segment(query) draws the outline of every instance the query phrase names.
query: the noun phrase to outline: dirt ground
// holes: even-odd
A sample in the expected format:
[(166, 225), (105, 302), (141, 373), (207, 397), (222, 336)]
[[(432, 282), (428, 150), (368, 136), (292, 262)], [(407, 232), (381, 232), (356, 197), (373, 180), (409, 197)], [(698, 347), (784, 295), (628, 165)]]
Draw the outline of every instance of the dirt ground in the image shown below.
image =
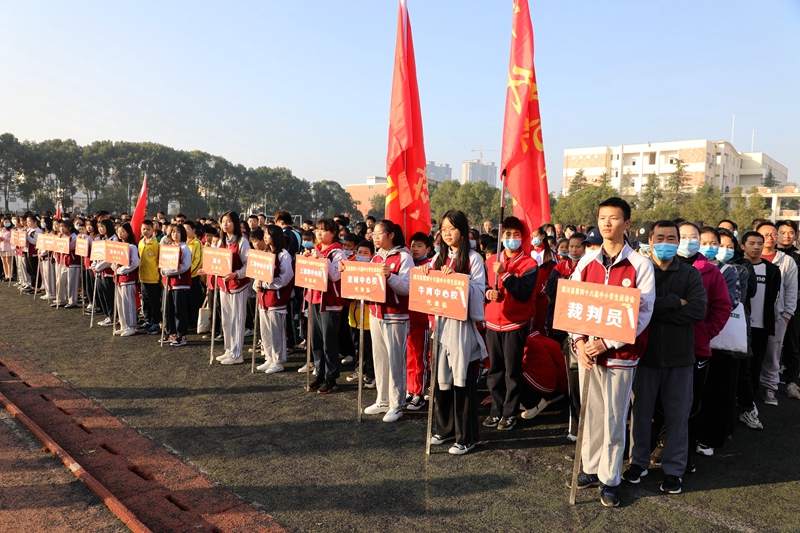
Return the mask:
[[(580, 491), (577, 506), (570, 506), (564, 484), (573, 466), (564, 456), (574, 448), (565, 438), (567, 416), (563, 402), (507, 433), (485, 429), (473, 454), (451, 457), (444, 448), (435, 448), (431, 457), (424, 454), (426, 411), (410, 413), (393, 425), (365, 415), (363, 423), (357, 423), (356, 388), (340, 379), (340, 392), (326, 396), (304, 392), (305, 376), (295, 372), (304, 362), (304, 355), (291, 356), (286, 372), (274, 375), (250, 374), (250, 364), (226, 367), (208, 364), (208, 343), (191, 335), (189, 347), (160, 348), (155, 337), (112, 338), (109, 328), (88, 328), (88, 319), (75, 310), (57, 310), (0, 286), (0, 341), (62, 378), (120, 418), (170, 448), (230, 490), (272, 515), (289, 531), (342, 531), (421, 532), (446, 530), (523, 532), (540, 531), (784, 531), (800, 531), (800, 464), (799, 460), (800, 401), (789, 400), (781, 390), (778, 407), (759, 405), (765, 430), (757, 433), (739, 424), (733, 439), (713, 457), (695, 457), (698, 473), (686, 475), (683, 494), (667, 496), (658, 490), (662, 473), (657, 468), (638, 486), (622, 485), (620, 509), (603, 509), (596, 490)], [(365, 406), (375, 399), (375, 391), (365, 391)]]

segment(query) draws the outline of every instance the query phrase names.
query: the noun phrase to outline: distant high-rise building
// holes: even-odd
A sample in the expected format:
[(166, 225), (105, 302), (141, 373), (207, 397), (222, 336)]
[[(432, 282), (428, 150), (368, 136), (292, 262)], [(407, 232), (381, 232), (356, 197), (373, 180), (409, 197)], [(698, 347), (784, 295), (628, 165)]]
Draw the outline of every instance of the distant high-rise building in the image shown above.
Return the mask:
[(449, 164), (437, 164), (433, 161), (427, 161), (427, 176), (429, 181), (440, 183), (452, 179), (452, 170)]
[(474, 160), (467, 160), (462, 163), (462, 169), (461, 184), (474, 183), (481, 181), (485, 182), (495, 188), (497, 177), (497, 165), (493, 162), (482, 162), (478, 159)]

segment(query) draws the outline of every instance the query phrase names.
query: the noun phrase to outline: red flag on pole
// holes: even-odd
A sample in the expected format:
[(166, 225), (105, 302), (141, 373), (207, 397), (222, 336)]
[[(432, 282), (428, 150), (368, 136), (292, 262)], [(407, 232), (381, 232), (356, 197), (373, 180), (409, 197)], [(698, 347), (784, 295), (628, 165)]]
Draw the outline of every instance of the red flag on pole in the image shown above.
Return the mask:
[(531, 232), (550, 220), (550, 205), (542, 137), (537, 85), (534, 67), (534, 39), (528, 0), (514, 0), (511, 49), (503, 137), (501, 167), (504, 173), (505, 185), (514, 201), (514, 215), (525, 222)]
[(58, 200), (56, 210), (55, 219), (61, 219), (63, 215), (62, 212), (62, 205), (61, 200)]
[(140, 238), (141, 227), (142, 223), (145, 218), (148, 189), (148, 179), (145, 173), (143, 182), (132, 217), (131, 222), (132, 229), (135, 235), (136, 242), (138, 242)]
[(387, 161), (386, 218), (400, 225), (407, 239), (417, 231), (429, 233), (431, 216), (421, 113), (411, 28), (405, 0), (399, 0), (398, 25), (391, 100), (388, 150)]

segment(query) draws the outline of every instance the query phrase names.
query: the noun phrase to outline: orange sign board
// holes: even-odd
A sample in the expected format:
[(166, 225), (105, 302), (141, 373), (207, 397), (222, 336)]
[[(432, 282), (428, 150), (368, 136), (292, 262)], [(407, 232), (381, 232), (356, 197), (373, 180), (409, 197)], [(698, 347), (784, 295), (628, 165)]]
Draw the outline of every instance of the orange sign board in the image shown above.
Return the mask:
[(327, 291), (328, 279), (328, 267), (329, 263), (327, 259), (323, 258), (318, 259), (297, 255), (296, 260), (295, 275), (296, 273), (295, 282), (296, 286), (306, 288), (323, 292)]
[(103, 240), (97, 240), (92, 243), (90, 255), (90, 261), (99, 261), (104, 262), (106, 259), (106, 247), (107, 241)]
[(110, 263), (122, 266), (129, 266), (129, 244), (124, 242), (106, 241), (106, 261)]
[(180, 259), (180, 245), (166, 245), (166, 244), (159, 247), (158, 267), (162, 270), (172, 270), (176, 271), (179, 269)]
[(202, 269), (206, 274), (211, 275), (226, 276), (232, 272), (232, 250), (225, 248), (218, 248), (208, 247), (203, 249), (203, 262)]
[(71, 238), (67, 236), (58, 236), (54, 238), (54, 251), (58, 253), (65, 254), (69, 254), (70, 250)]
[(42, 250), (47, 251), (55, 251), (55, 241), (56, 237), (52, 235), (37, 234), (36, 237), (37, 247)]
[(276, 259), (276, 254), (268, 252), (260, 251), (252, 248), (248, 253), (246, 269), (246, 276), (256, 280), (268, 283), (272, 283), (274, 276), (274, 271)]
[(341, 275), (341, 289), (343, 298), (369, 301), (382, 303), (386, 301), (386, 279), (383, 273), (383, 264), (371, 263), (361, 263), (354, 261), (345, 261), (345, 270)]
[(90, 243), (90, 239), (88, 237), (84, 237), (78, 236), (76, 239), (75, 254), (79, 256), (84, 257), (89, 256)]
[(561, 279), (558, 283), (554, 315), (553, 327), (559, 330), (627, 343), (635, 343), (641, 290), (637, 289)]
[(447, 275), (435, 270), (430, 270), (428, 275), (424, 274), (421, 268), (412, 268), (411, 273), (409, 299), (409, 310), (455, 319), (463, 321), (467, 319), (467, 310), (469, 290), (469, 275), (459, 274), (452, 273)]
[(14, 230), (12, 231), (11, 232), (11, 245), (18, 248), (21, 247), (19, 236), (22, 232)]

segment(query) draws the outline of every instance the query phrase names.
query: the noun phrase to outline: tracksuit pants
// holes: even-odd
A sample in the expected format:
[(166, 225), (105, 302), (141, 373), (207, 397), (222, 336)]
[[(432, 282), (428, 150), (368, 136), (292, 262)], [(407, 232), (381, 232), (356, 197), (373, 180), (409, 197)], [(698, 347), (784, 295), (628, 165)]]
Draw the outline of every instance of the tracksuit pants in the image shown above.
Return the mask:
[(192, 279), (188, 295), (188, 321), (191, 328), (196, 328), (199, 310), (203, 304), (205, 297), (205, 291), (200, 276), (195, 276)]
[(407, 320), (399, 321), (385, 321), (370, 314), (370, 332), (372, 343), (377, 395), (376, 403), (389, 405), (390, 409), (402, 408), (405, 404), (406, 382), (406, 345), (409, 324)]
[(339, 348), (338, 342), (340, 310), (321, 312), (321, 304), (311, 304), (312, 333), (311, 346), (315, 367), (317, 371), (317, 382), (334, 381), (339, 378), (340, 373), (338, 368)]
[[(688, 453), (688, 422), (692, 399), (694, 365), (688, 365), (666, 368), (651, 368), (640, 365), (636, 368), (633, 382), (630, 455), (632, 463), (645, 469), (649, 468), (651, 451), (651, 422), (659, 395), (663, 407), (666, 431), (664, 450), (662, 458), (662, 468), (665, 474), (682, 477), (686, 469)], [(623, 417), (622, 421), (623, 427), (625, 422)]]
[(522, 362), (525, 340), (527, 336), (527, 328), (520, 328), (515, 330), (500, 332), (486, 329), (486, 344), (490, 361), (490, 366), (487, 378), (487, 383), (492, 400), (490, 411), (490, 416), (497, 417), (517, 416), (519, 409), (521, 396), (524, 386)]
[(596, 474), (600, 482), (606, 485), (615, 486), (620, 485), (626, 434), (626, 422), (632, 389), (635, 368), (623, 368), (594, 365), (590, 372), (580, 365), (579, 374), (581, 390), (585, 379), (590, 379), (587, 398), (581, 398), (581, 402), (586, 402), (586, 416), (582, 447), (582, 461), (584, 471), (588, 474)]
[(80, 265), (68, 267), (61, 265), (56, 265), (57, 273), (57, 290), (56, 301), (62, 304), (77, 305), (80, 286)]
[(236, 293), (228, 293), (220, 290), (219, 297), (222, 327), (224, 334), (223, 340), (225, 350), (233, 360), (242, 357), (242, 350), (244, 338), (244, 332), (248, 299), (248, 290), (243, 290)]
[(266, 362), (272, 364), (285, 364), (287, 360), (286, 345), (286, 327), (287, 311), (270, 311), (258, 308), (259, 319), (259, 323), (261, 330), (262, 352)]
[(732, 357), (732, 352), (713, 349), (711, 358), (698, 414), (690, 419), (690, 428), (699, 443), (712, 448), (719, 448), (723, 447), (727, 429), (729, 415), (733, 410), (736, 398), (731, 396), (731, 384), (734, 380), (736, 362)]
[(114, 283), (113, 278), (103, 276), (101, 272), (96, 278), (97, 290), (97, 302), (102, 312), (109, 318), (113, 318), (114, 292)]
[(761, 368), (768, 342), (768, 336), (763, 328), (759, 328), (751, 327), (751, 348), (753, 355), (751, 358), (739, 360), (739, 367), (737, 385), (737, 400), (742, 410), (751, 411), (755, 406), (755, 397), (759, 384), (759, 378), (761, 374)]
[(159, 324), (162, 320), (162, 298), (163, 286), (159, 283), (141, 283), (141, 298), (145, 321), (150, 324)]
[(163, 325), (165, 333), (169, 335), (176, 334), (180, 337), (185, 337), (188, 332), (188, 289), (167, 290), (166, 313), (166, 324)]
[[(775, 333), (769, 337), (760, 373), (760, 384), (769, 389), (776, 391), (778, 390), (781, 352), (783, 342), (787, 329), (787, 323), (781, 316), (777, 316), (775, 323)], [(757, 383), (754, 383), (754, 391), (757, 387)]]
[(430, 370), (430, 356), (428, 351), (430, 331), (427, 328), (427, 324), (421, 327), (417, 324), (410, 322), (407, 343), (407, 350), (406, 365), (407, 369), (406, 378), (406, 384), (407, 390), (410, 394), (422, 396), (427, 393)]
[(137, 315), (136, 298), (135, 283), (132, 283), (116, 287), (115, 304), (117, 307), (120, 324), (120, 329), (136, 328), (137, 320)]
[[(455, 437), (457, 444), (467, 445), (476, 443), (479, 437), (477, 388), (480, 360), (476, 360), (468, 364), (466, 387), (458, 387), (452, 384), (449, 390), (441, 390), (437, 379), (435, 382), (434, 393), (434, 403), (435, 433), (445, 438)], [(438, 356), (441, 360), (447, 360), (447, 353), (441, 350)]]

